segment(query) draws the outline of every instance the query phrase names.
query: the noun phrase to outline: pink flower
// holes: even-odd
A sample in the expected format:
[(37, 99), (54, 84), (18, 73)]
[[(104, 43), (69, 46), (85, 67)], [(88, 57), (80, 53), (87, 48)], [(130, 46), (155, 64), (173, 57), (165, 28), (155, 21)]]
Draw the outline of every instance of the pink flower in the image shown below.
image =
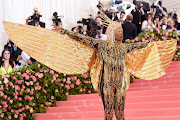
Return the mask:
[(22, 87), (22, 89), (25, 89), (26, 88), (23, 84)]
[(20, 87), (17, 85), (15, 85), (15, 90), (18, 91), (20, 90)]
[(66, 82), (66, 79), (64, 77), (63, 82)]
[(27, 104), (25, 107), (26, 110), (30, 108), (29, 107)]
[(70, 95), (68, 94), (70, 93), (66, 93), (66, 96)]
[(33, 85), (33, 81), (30, 81), (30, 85)]
[(4, 78), (4, 82), (6, 85), (9, 81), (7, 78)]
[(40, 78), (42, 78), (44, 76), (43, 73), (41, 73), (37, 76)]
[(54, 96), (51, 96), (51, 99), (54, 99)]
[(30, 95), (33, 95), (35, 93), (32, 91), (30, 91)]
[(74, 75), (73, 80), (77, 80), (77, 76), (75, 76)]
[(26, 70), (26, 73), (29, 74), (31, 72), (28, 70)]
[(61, 83), (60, 86), (63, 87), (65, 85)]
[(19, 72), (17, 72), (17, 75), (21, 75), (21, 73)]
[(69, 77), (68, 76), (67, 81), (70, 81), (72, 79)]
[(45, 106), (42, 104), (39, 106), (42, 108)]
[(26, 77), (25, 75), (25, 80), (29, 80), (30, 77), (27, 75)]
[(65, 76), (66, 76), (66, 74), (62, 74)]
[(29, 92), (30, 92), (30, 88), (27, 88), (26, 91)]
[(154, 34), (152, 32), (151, 36), (153, 40), (154, 38)]
[(4, 95), (3, 98), (7, 99), (7, 95)]
[(29, 86), (30, 84), (30, 82), (26, 82), (26, 85)]
[(58, 78), (57, 80), (56, 78), (56, 82), (60, 82), (62, 80)]
[(55, 74), (56, 79), (59, 75), (57, 74)]
[(9, 100), (10, 104), (14, 103), (13, 102), (13, 100)]
[(152, 32), (155, 30), (151, 29), (151, 33)]
[(81, 88), (80, 91), (81, 92), (84, 90)]
[(15, 110), (11, 109), (11, 112), (14, 113), (14, 111)]
[(15, 80), (17, 79), (14, 75), (12, 79)]
[(54, 74), (54, 71), (52, 70), (50, 70), (50, 74)]
[(22, 103), (19, 103), (19, 107), (23, 106), (22, 105)]
[(33, 113), (33, 108), (31, 108), (30, 111), (30, 113)]
[(83, 74), (83, 78), (87, 78), (87, 74)]
[(4, 117), (4, 113), (3, 112), (0, 116), (2, 119)]
[(2, 108), (3, 112), (6, 112), (8, 110), (6, 108)]
[(133, 42), (135, 42), (135, 40), (130, 40)]
[(8, 119), (12, 119), (12, 118), (9, 114)]
[(68, 90), (70, 90), (70, 86), (69, 85), (65, 85), (65, 88)]
[(76, 83), (76, 85), (78, 85), (82, 82), (78, 79)]
[(45, 102), (45, 105), (48, 106), (50, 104), (47, 102)]
[(166, 32), (165, 36), (167, 37), (169, 34)]
[(73, 88), (74, 88), (74, 84), (71, 84), (70, 87)]
[(85, 88), (82, 89), (85, 93), (86, 89)]
[(41, 65), (39, 64), (37, 65), (38, 69)]
[(139, 41), (138, 38), (133, 39), (136, 41)]
[(14, 118), (18, 118), (18, 115), (16, 114), (14, 114)]
[(26, 114), (24, 113), (21, 114), (23, 115), (21, 116), (26, 117)]
[(71, 84), (71, 81), (69, 80), (66, 81), (67, 84)]
[(91, 94), (91, 90), (88, 90), (88, 93)]
[(24, 80), (20, 80), (17, 82), (19, 85), (23, 83), (21, 82), (24, 82)]
[(145, 38), (142, 38), (142, 42), (145, 42)]
[(59, 92), (57, 88), (55, 91), (55, 92)]
[(14, 113), (19, 114), (19, 111), (17, 110), (14, 111), (16, 112)]

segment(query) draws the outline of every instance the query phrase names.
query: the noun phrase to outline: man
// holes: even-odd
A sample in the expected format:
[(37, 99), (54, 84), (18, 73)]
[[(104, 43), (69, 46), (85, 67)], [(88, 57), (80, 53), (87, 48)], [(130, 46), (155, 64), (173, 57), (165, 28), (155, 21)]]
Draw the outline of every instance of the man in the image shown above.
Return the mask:
[(137, 29), (136, 25), (132, 23), (133, 19), (133, 15), (132, 14), (128, 14), (130, 15), (127, 15), (126, 22), (123, 24), (122, 25), (124, 37), (123, 41), (124, 43), (126, 39), (134, 39), (136, 37), (137, 33)]
[(121, 26), (124, 22), (125, 12), (123, 10), (120, 14), (119, 24), (120, 22)]
[(134, 10), (131, 11), (132, 16), (133, 14), (133, 19), (132, 23), (134, 23), (136, 25), (137, 29), (137, 33), (138, 35), (141, 31), (141, 27), (142, 23), (145, 19), (146, 16), (144, 11), (142, 7), (140, 8), (139, 9), (138, 5), (136, 5)]
[(160, 1), (159, 1), (157, 6), (154, 8), (153, 9), (153, 15), (155, 16), (159, 16), (160, 20), (165, 16), (167, 16), (167, 9), (166, 8), (162, 6), (162, 2)]
[(165, 15), (162, 19), (162, 23), (161, 26), (163, 30), (170, 29), (172, 28), (168, 25), (168, 19)]
[(118, 21), (118, 19), (117, 15), (116, 15), (114, 10), (112, 9), (110, 9), (109, 12), (109, 18), (113, 21)]

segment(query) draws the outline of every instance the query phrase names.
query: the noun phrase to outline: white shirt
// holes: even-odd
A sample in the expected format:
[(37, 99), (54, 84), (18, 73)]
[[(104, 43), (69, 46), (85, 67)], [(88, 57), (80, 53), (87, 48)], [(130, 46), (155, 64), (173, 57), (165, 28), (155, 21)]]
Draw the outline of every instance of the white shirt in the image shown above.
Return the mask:
[[(155, 25), (153, 23), (152, 26), (148, 25), (147, 27), (148, 21), (146, 19), (144, 22), (143, 20), (142, 27), (142, 31), (152, 30), (150, 29), (155, 28)], [(152, 21), (151, 20), (151, 22), (152, 22)]]

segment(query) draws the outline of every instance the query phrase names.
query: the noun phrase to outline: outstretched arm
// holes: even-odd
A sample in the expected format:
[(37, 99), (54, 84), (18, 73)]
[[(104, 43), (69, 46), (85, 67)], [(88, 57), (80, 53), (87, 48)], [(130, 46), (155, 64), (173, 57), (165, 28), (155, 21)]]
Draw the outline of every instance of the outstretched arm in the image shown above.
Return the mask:
[(138, 49), (145, 48), (148, 44), (150, 42), (136, 42), (138, 43), (127, 44), (127, 51), (130, 52), (136, 49)]
[(64, 29), (59, 33), (63, 34), (67, 34), (70, 38), (76, 39), (74, 40), (80, 41), (86, 44), (91, 46), (92, 47), (98, 47), (96, 45), (102, 40), (100, 39), (95, 39), (91, 37), (83, 35), (83, 34), (78, 33), (71, 31), (69, 31)]

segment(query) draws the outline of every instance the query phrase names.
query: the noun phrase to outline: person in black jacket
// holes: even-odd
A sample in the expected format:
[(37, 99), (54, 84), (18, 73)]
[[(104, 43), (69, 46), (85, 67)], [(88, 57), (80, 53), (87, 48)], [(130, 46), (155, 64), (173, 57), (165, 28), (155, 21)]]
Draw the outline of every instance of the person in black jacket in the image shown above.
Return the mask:
[(123, 24), (122, 25), (124, 37), (123, 41), (124, 43), (126, 39), (134, 39), (136, 37), (137, 33), (137, 29), (136, 25), (132, 23), (133, 19), (133, 15), (132, 14), (128, 14), (130, 15), (127, 15), (126, 22)]

